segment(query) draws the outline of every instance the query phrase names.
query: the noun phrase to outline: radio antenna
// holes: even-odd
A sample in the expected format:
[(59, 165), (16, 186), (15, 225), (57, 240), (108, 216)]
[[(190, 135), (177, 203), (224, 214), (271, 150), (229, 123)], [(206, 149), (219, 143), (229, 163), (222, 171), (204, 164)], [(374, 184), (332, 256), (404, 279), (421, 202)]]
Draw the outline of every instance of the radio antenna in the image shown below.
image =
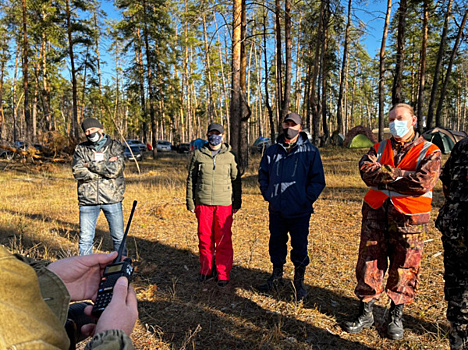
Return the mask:
[(122, 239), (121, 244), (118, 251), (118, 255), (114, 261), (114, 263), (120, 262), (121, 259), (123, 254), (123, 250), (125, 246), (126, 240), (129, 230), (134, 213), (136, 208), (137, 202), (138, 201), (134, 200), (133, 203), (132, 209), (130, 215), (123, 238)]

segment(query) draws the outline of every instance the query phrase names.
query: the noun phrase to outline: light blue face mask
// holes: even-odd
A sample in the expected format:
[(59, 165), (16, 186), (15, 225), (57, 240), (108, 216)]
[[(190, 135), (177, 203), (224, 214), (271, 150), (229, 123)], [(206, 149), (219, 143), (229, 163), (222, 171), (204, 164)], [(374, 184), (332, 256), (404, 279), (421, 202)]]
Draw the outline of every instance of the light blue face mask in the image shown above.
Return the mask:
[(391, 132), (393, 136), (400, 138), (401, 138), (409, 132), (409, 129), (407, 125), (407, 121), (404, 121), (396, 120), (394, 121), (389, 123), (390, 132)]

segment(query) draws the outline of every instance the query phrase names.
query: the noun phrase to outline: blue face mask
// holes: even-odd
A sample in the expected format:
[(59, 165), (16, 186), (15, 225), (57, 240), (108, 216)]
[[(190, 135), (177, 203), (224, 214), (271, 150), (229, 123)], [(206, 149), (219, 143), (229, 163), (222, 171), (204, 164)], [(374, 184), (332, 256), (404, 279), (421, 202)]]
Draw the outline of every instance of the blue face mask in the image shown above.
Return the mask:
[(400, 138), (401, 138), (409, 132), (409, 129), (407, 125), (407, 121), (404, 121), (396, 120), (394, 121), (389, 123), (390, 132), (391, 132), (393, 136)]
[(212, 134), (208, 136), (208, 138), (209, 144), (213, 146), (217, 146), (217, 145), (221, 144), (222, 140), (222, 135), (221, 135)]

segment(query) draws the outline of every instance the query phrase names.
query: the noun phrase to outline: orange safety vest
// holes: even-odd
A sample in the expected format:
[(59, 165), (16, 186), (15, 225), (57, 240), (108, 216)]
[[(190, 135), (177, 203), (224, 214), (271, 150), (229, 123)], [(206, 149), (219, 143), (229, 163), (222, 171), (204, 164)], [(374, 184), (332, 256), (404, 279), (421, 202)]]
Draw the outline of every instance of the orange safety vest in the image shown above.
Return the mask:
[[(432, 189), (426, 193), (418, 196), (402, 194), (394, 191), (379, 189), (375, 187), (371, 187), (365, 196), (364, 201), (369, 204), (372, 208), (377, 209), (381, 207), (388, 197), (397, 210), (406, 215), (414, 215), (426, 213), (430, 213), (431, 209), (432, 195)], [(431, 153), (439, 148), (430, 142), (425, 141), (411, 148), (401, 161), (396, 168), (409, 171), (415, 171), (419, 166), (420, 162), (424, 159), (426, 155)], [(373, 146), (377, 153), (377, 162), (395, 167), (394, 163), (394, 159), (392, 146), (390, 140), (385, 140)]]

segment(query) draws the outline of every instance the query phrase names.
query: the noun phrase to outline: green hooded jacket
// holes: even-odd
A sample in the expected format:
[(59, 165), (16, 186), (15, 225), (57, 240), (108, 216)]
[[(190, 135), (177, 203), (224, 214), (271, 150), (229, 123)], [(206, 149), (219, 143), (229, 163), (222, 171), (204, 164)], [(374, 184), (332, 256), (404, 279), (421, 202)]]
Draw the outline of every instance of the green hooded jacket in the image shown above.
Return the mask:
[(194, 152), (188, 170), (186, 200), (187, 210), (194, 210), (196, 205), (228, 206), (232, 204), (233, 209), (240, 209), (241, 205), (241, 179), (235, 156), (231, 151), (231, 147), (227, 144), (223, 144), (217, 154), (213, 158), (210, 148), (206, 145)]
[[(0, 272), (0, 328), (0, 349), (15, 350), (68, 350), (70, 342), (65, 329), (65, 324), (67, 317), (70, 297), (66, 287), (60, 278), (46, 267), (48, 262), (38, 261), (9, 253), (4, 247), (0, 246), (0, 261), (2, 265)], [(122, 330), (109, 330), (98, 334), (87, 344), (86, 350), (133, 350), (134, 348), (130, 339)]]

